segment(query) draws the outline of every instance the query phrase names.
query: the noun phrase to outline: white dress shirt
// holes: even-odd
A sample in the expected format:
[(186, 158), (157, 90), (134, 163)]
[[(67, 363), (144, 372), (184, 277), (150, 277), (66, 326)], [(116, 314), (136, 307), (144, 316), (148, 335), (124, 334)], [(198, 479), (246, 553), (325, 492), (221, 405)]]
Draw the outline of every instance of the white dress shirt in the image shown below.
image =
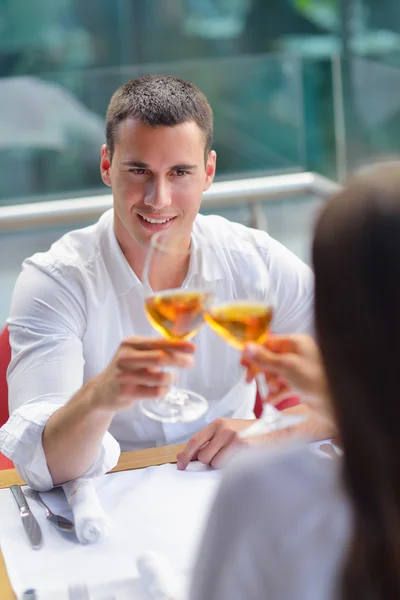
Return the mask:
[[(132, 336), (157, 336), (144, 314), (144, 287), (126, 260), (114, 235), (112, 209), (104, 214), (95, 225), (68, 233), (52, 245), (49, 251), (36, 254), (25, 261), (14, 290), (10, 317), (8, 321), (12, 354), (8, 375), (10, 419), (0, 431), (0, 450), (15, 462), (21, 474), (32, 487), (48, 490), (53, 485), (46, 463), (41, 441), (44, 426), (54, 411), (67, 402), (84, 383), (107, 367), (123, 339)], [(249, 244), (243, 241), (250, 235), (265, 256), (277, 299), (273, 328), (277, 333), (307, 331), (312, 328), (313, 278), (311, 270), (293, 254), (263, 231), (253, 230), (220, 217), (198, 215), (194, 223), (190, 266), (183, 288), (207, 287), (220, 299), (234, 299), (242, 289), (245, 274), (254, 271), (254, 285), (258, 290), (249, 290), (249, 295), (268, 293), (256, 271)], [(210, 408), (206, 415), (194, 423), (164, 424), (147, 418), (136, 405), (117, 414), (104, 438), (99, 456), (86, 476), (98, 475), (110, 469), (118, 459), (120, 447), (123, 451), (185, 441), (194, 433), (218, 417), (253, 418), (255, 387), (244, 383), (239, 353), (204, 325), (195, 338), (197, 346), (194, 368), (181, 372), (179, 385), (207, 397)]]
[(308, 447), (290, 446), (279, 450), (263, 449), (246, 451), (232, 460), (225, 473), (207, 524), (194, 572), (190, 600), (341, 600), (340, 585), (346, 553), (352, 532), (353, 519), (349, 501), (341, 477), (341, 461), (319, 456)]

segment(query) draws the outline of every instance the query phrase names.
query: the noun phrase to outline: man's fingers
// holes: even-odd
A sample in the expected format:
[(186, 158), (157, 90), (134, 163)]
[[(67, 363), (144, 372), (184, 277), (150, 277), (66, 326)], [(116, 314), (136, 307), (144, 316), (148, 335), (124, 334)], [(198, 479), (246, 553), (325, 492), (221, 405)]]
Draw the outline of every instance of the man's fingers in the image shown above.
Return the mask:
[(187, 443), (183, 451), (177, 455), (177, 466), (179, 470), (185, 470), (190, 461), (195, 459), (198, 455), (203, 446), (208, 445), (208, 442), (213, 438), (215, 431), (215, 421), (193, 436)]
[(128, 371), (124, 371), (120, 372), (118, 379), (120, 383), (131, 383), (137, 386), (141, 385), (148, 386), (161, 386), (168, 387), (172, 382), (172, 373), (155, 369), (148, 369), (144, 368), (134, 372)]
[(170, 366), (178, 368), (191, 368), (194, 364), (194, 358), (192, 354), (183, 353), (181, 352), (167, 353), (163, 352), (162, 366)]
[[(199, 452), (210, 442), (206, 442), (206, 444), (205, 444), (191, 456), (190, 462), (198, 460), (198, 456)], [(181, 455), (177, 455), (177, 461), (180, 462), (178, 458)], [(187, 463), (186, 468), (187, 466), (190, 463)], [(178, 467), (179, 469), (179, 466)]]
[(191, 353), (175, 352), (173, 353), (162, 350), (146, 350), (140, 351), (125, 347), (120, 350), (116, 360), (116, 364), (119, 369), (129, 371), (137, 371), (145, 368), (158, 367), (164, 367), (189, 368), (193, 366), (194, 359)]
[[(235, 453), (244, 448), (254, 444), (255, 437), (250, 438), (246, 439), (242, 439), (236, 436), (230, 444), (226, 445), (216, 454), (212, 460), (211, 464), (214, 468), (219, 469), (224, 468), (228, 462), (232, 457)], [(257, 436), (261, 438), (262, 442), (258, 443), (265, 443), (265, 436)]]
[(212, 462), (218, 453), (225, 447), (230, 445), (236, 437), (236, 432), (231, 429), (227, 426), (226, 428), (220, 428), (218, 432), (208, 444), (202, 449), (198, 453), (198, 460), (204, 464), (212, 464)]
[(168, 353), (173, 352), (173, 353), (178, 352), (193, 354), (196, 348), (193, 343), (185, 340), (171, 340), (160, 338), (135, 337), (124, 339), (121, 345), (123, 348), (124, 346), (138, 350), (162, 350)]

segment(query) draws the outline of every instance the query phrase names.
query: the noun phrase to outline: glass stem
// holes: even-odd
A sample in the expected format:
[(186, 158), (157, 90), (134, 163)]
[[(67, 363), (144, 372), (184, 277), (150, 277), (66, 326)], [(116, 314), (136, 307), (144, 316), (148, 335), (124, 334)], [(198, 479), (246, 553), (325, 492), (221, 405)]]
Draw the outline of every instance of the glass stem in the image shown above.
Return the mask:
[(271, 404), (267, 402), (269, 390), (265, 375), (264, 373), (257, 373), (256, 378), (257, 388), (263, 403), (263, 410), (261, 415), (261, 419), (275, 421), (280, 414), (278, 410)]
[(170, 373), (172, 378), (167, 395), (167, 399), (169, 399), (175, 403), (179, 404), (181, 400), (181, 395), (178, 388), (179, 378), (179, 369), (173, 368), (167, 368), (164, 370)]
[(265, 403), (267, 399), (269, 394), (269, 390), (267, 382), (264, 373), (260, 372), (261, 373), (257, 373), (256, 377), (257, 389), (263, 403)]

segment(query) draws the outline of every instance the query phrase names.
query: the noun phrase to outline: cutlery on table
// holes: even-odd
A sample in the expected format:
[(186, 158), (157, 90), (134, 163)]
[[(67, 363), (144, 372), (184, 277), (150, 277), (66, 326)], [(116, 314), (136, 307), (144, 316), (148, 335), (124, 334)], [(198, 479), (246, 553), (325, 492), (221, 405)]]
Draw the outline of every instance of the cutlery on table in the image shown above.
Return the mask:
[(36, 502), (45, 509), (46, 513), (46, 518), (57, 528), (62, 531), (67, 532), (74, 532), (74, 524), (70, 520), (59, 515), (54, 514), (49, 508), (43, 500), (38, 492), (30, 488), (26, 488), (24, 491), (25, 496), (32, 500)]
[(20, 515), (23, 525), (33, 549), (37, 549), (40, 548), (42, 541), (42, 533), (39, 525), (32, 513), (20, 486), (14, 485), (10, 487), (10, 489), (18, 506)]

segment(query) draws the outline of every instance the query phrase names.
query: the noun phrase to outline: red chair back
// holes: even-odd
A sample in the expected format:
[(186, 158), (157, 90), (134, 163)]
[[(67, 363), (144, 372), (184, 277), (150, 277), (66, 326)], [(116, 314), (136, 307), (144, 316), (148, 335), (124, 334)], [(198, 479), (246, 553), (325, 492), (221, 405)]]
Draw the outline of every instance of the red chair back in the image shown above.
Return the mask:
[[(8, 390), (6, 374), (9, 363), (11, 359), (11, 350), (9, 342), (9, 333), (6, 326), (0, 334), (0, 426), (4, 424), (8, 419), (9, 415), (8, 400)], [(13, 468), (14, 466), (10, 460), (0, 453), (0, 470)]]
[(9, 333), (6, 326), (0, 334), (0, 426), (4, 424), (8, 419), (9, 415), (8, 402), (8, 390), (6, 374), (7, 373), (7, 369), (11, 359), (11, 350), (9, 342)]

